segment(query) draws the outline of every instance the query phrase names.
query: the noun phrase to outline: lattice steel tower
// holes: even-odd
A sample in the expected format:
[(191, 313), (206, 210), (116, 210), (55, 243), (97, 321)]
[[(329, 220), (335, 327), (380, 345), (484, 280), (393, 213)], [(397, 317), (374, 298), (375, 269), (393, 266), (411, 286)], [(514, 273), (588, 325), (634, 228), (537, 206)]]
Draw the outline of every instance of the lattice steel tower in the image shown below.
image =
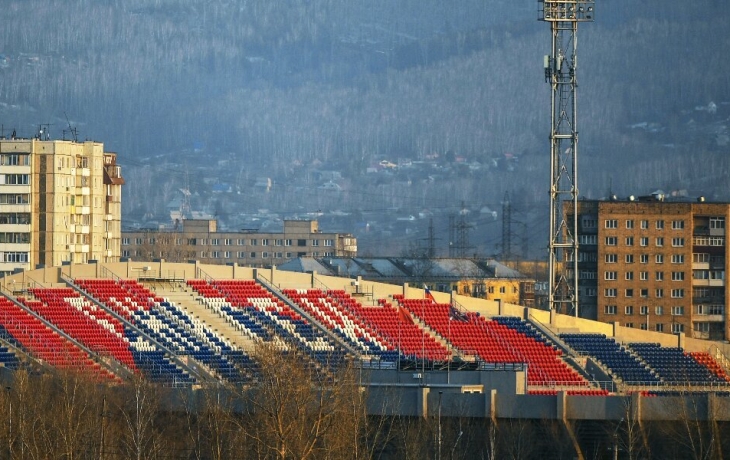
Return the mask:
[[(545, 80), (550, 83), (552, 89), (550, 147), (551, 160), (550, 209), (549, 270), (549, 307), (559, 312), (578, 316), (578, 243), (577, 239), (578, 221), (576, 212), (578, 195), (577, 169), (578, 147), (576, 78), (577, 60), (576, 52), (577, 38), (577, 26), (579, 22), (593, 22), (595, 0), (538, 0), (539, 8), (538, 19), (550, 23), (552, 35), (552, 50), (550, 55), (545, 56), (544, 63)], [(563, 211), (563, 205), (569, 200), (572, 204), (572, 215), (566, 215)]]

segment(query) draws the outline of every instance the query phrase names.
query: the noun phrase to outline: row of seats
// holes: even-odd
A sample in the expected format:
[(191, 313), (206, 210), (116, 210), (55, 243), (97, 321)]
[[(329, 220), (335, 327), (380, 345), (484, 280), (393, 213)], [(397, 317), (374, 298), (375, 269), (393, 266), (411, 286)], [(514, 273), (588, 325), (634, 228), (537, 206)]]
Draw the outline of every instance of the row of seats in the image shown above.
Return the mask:
[(319, 289), (306, 290), (302, 289), (296, 290), (291, 289), (282, 291), (285, 295), (320, 323), (338, 335), (365, 355), (370, 355), (392, 360), (398, 355), (393, 353), (394, 346), (390, 344), (387, 339), (378, 334), (375, 329), (367, 325), (358, 317), (349, 313), (340, 303), (338, 298), (331, 296)]
[(466, 353), (475, 353), (482, 361), (498, 363), (528, 363), (528, 385), (561, 385), (588, 386), (588, 382), (561, 359), (561, 352), (545, 342), (524, 334), (513, 328), (495, 321), (487, 320), (476, 313), (459, 311), (449, 304), (440, 304), (428, 299), (406, 299), (398, 296), (398, 301), (414, 315), (419, 317), (430, 327), (449, 340), (450, 343)]
[(728, 382), (721, 378), (699, 363), (690, 355), (684, 352), (683, 348), (675, 347), (663, 347), (656, 343), (630, 343), (629, 347), (633, 350), (648, 364), (657, 372), (663, 382), (670, 385), (695, 385), (724, 384)]
[(32, 356), (57, 368), (74, 370), (101, 381), (119, 381), (117, 376), (103, 368), (84, 351), (49, 327), (39, 319), (4, 297), (0, 297), (0, 319), (2, 338), (7, 341), (19, 347)]
[(188, 280), (187, 284), (199, 294), (205, 304), (227, 320), (235, 324), (239, 330), (253, 338), (264, 341), (282, 340), (290, 346), (296, 347), (326, 367), (335, 367), (341, 364), (344, 357), (344, 351), (312, 324), (254, 280), (216, 280), (209, 283), (204, 280)]
[(647, 366), (630, 350), (617, 343), (613, 338), (609, 338), (602, 334), (584, 334), (570, 333), (560, 335), (561, 339), (576, 352), (591, 356), (604, 365), (615, 377), (627, 384), (652, 385), (660, 382), (659, 376)]

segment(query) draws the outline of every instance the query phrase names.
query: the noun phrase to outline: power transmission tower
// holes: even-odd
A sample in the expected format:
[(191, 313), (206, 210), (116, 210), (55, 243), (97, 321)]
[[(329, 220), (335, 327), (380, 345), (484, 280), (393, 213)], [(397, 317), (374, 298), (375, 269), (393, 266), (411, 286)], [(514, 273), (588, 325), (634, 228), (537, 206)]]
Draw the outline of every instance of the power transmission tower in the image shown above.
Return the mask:
[[(578, 281), (577, 200), (579, 196), (577, 174), (578, 141), (576, 92), (577, 84), (576, 70), (577, 28), (578, 22), (593, 22), (595, 0), (538, 0), (539, 10), (538, 20), (550, 23), (552, 35), (551, 54), (544, 57), (544, 78), (552, 87), (551, 113), (550, 152), (551, 157), (550, 214), (549, 257), (549, 308), (557, 311), (578, 316)], [(563, 201), (572, 201), (572, 215), (568, 216), (563, 212)]]
[(469, 232), (472, 226), (466, 220), (467, 210), (464, 202), (462, 200), (461, 208), (458, 219), (458, 221), (454, 215), (449, 216), (449, 229), (450, 233), (449, 246), (449, 257), (466, 257), (469, 251), (472, 247), (469, 242)]
[(506, 192), (502, 203), (502, 254), (501, 256), (502, 260), (511, 260), (512, 256), (511, 251), (512, 246), (511, 241), (511, 223), (512, 219), (511, 214), (511, 205), (508, 192)]

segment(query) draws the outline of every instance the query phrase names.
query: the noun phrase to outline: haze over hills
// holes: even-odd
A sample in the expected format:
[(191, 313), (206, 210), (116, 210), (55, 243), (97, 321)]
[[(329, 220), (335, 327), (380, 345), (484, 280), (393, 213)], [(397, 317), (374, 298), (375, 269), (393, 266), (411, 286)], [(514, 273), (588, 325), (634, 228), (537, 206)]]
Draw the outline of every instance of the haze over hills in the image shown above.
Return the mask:
[[(548, 177), (549, 88), (542, 78), (542, 56), (550, 51), (549, 26), (537, 21), (537, 2), (397, 0), (294, 0), (284, 1), (168, 0), (94, 1), (28, 0), (6, 2), (0, 41), (0, 114), (5, 136), (15, 128), (19, 136), (34, 137), (40, 124), (49, 123), (52, 137), (70, 137), (69, 124), (78, 129), (79, 137), (103, 141), (125, 167), (124, 218), (137, 223), (169, 221), (168, 208), (180, 200), (180, 188), (191, 189), (193, 209), (217, 215), (225, 227), (238, 228), (292, 216), (317, 215), (324, 224), (359, 235), (363, 253), (389, 255), (420, 247), (432, 216), (441, 255), (449, 249), (449, 216), (462, 214), (472, 227), (469, 252), (485, 255), (500, 252), (501, 202), (507, 192), (513, 204), (516, 233), (531, 256), (544, 255)], [(729, 13), (718, 0), (648, 2), (633, 0), (598, 0), (596, 22), (579, 26), (579, 186), (584, 196), (645, 194), (658, 188), (702, 193), (710, 199), (730, 200), (727, 182), (730, 153), (730, 46)]]

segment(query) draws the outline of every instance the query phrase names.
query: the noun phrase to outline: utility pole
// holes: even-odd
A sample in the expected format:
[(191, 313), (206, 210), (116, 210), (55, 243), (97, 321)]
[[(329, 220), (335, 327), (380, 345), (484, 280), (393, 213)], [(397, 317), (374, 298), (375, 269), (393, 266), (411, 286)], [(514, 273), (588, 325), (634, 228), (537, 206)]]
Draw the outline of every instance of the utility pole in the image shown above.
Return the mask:
[[(578, 234), (577, 202), (579, 197), (577, 174), (578, 142), (576, 89), (577, 85), (577, 26), (579, 22), (593, 22), (595, 0), (539, 0), (538, 20), (550, 23), (552, 38), (551, 54), (544, 57), (544, 77), (551, 87), (551, 118), (550, 147), (551, 163), (550, 167), (551, 181), (549, 192), (550, 197), (549, 274), (549, 309), (578, 316)], [(572, 216), (565, 213), (562, 205), (569, 201), (572, 205)]]

